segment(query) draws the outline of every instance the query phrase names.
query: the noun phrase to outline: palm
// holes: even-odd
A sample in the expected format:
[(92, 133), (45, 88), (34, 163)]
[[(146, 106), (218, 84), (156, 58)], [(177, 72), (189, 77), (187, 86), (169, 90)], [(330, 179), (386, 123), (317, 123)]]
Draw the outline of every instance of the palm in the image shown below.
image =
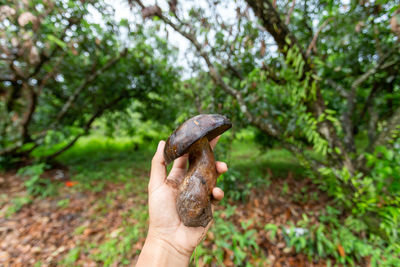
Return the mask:
[[(187, 169), (187, 156), (183, 156), (175, 160), (172, 168), (167, 178), (166, 176), (165, 163), (163, 167), (165, 170), (155, 170), (159, 173), (154, 174), (155, 171), (152, 166), (152, 180), (154, 175), (165, 176), (163, 177), (157, 177), (159, 183), (149, 182), (149, 201), (150, 223), (150, 230), (156, 235), (165, 239), (166, 241), (176, 245), (178, 250), (184, 251), (190, 253), (199, 243), (207, 231), (210, 225), (205, 228), (201, 227), (187, 227), (181, 222), (176, 209), (176, 199), (178, 192), (178, 185), (185, 176)], [(217, 169), (221, 173), (226, 172), (226, 165), (217, 162)], [(217, 142), (217, 138), (210, 143), (213, 148)]]

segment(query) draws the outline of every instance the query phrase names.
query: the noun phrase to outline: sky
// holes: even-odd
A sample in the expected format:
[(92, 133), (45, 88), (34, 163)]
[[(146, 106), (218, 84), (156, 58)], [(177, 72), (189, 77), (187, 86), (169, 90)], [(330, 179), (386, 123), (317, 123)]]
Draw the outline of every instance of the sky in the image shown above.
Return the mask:
[[(191, 53), (186, 53), (191, 45), (189, 41), (178, 33), (168, 26), (167, 28), (168, 34), (168, 42), (179, 50), (176, 66), (182, 66), (184, 70), (182, 74), (187, 77), (183, 78), (189, 78), (191, 74), (190, 62), (195, 56)], [(135, 23), (135, 20), (140, 19), (135, 16), (129, 5), (127, 0), (106, 0), (104, 1), (115, 9), (115, 16), (116, 20), (127, 19), (130, 23)], [(235, 19), (235, 6), (233, 1), (225, 2), (231, 4), (219, 5), (218, 11), (224, 19)], [(208, 7), (206, 1), (179, 1), (179, 7), (187, 14), (193, 2), (197, 5), (204, 5), (204, 7)], [(149, 6), (153, 5), (157, 2), (161, 9), (165, 11), (169, 9), (167, 1), (143, 0), (144, 5)], [(97, 23), (102, 24), (101, 14), (93, 8), (89, 10), (93, 21)]]
[[(188, 41), (183, 37), (177, 33), (173, 30), (169, 28), (168, 31), (169, 39), (169, 43), (179, 49), (177, 64), (185, 68), (188, 68), (188, 64), (187, 59), (184, 53), (185, 49), (186, 51), (190, 45)], [(105, 0), (106, 3), (112, 6), (115, 10), (115, 17), (117, 21), (122, 19), (126, 19), (130, 22), (134, 23), (136, 19), (141, 19), (135, 17), (131, 9), (126, 0), (118, 0), (114, 1), (110, 0)], [(103, 23), (102, 20), (101, 15), (98, 11), (91, 7), (90, 12), (91, 16), (94, 22), (101, 24)], [(147, 5), (151, 5), (153, 1), (142, 1)], [(164, 10), (168, 10), (166, 6), (160, 5)]]

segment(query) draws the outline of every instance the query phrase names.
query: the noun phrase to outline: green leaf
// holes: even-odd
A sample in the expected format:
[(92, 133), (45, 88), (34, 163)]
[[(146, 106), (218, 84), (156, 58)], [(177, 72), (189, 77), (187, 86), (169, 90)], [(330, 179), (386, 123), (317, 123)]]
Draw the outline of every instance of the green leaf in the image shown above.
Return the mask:
[(48, 33), (47, 38), (50, 42), (54, 43), (64, 49), (65, 49), (67, 45), (65, 45), (67, 44), (55, 36), (51, 34), (49, 34)]

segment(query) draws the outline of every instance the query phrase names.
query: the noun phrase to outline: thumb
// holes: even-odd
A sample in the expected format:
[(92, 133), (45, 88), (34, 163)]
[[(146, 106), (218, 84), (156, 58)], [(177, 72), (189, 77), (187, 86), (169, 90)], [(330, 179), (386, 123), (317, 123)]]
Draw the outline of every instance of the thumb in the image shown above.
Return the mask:
[(149, 190), (152, 190), (158, 187), (164, 183), (167, 175), (166, 166), (163, 153), (165, 145), (165, 141), (161, 140), (158, 145), (155, 155), (153, 157), (151, 164), (151, 169), (149, 185)]

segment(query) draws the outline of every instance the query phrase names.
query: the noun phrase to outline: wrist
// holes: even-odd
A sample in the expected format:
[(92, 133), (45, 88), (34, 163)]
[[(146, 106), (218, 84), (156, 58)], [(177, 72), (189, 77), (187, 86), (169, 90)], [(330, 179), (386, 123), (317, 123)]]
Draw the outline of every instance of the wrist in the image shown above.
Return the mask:
[(144, 245), (142, 251), (138, 260), (137, 266), (188, 266), (191, 257), (191, 253), (187, 251), (181, 250), (175, 246), (168, 240), (160, 237), (150, 230), (149, 232)]
[(173, 236), (172, 238), (150, 227), (148, 233), (146, 240), (148, 240), (152, 243), (157, 244), (165, 249), (169, 251), (176, 256), (190, 259), (191, 256), (193, 252), (194, 251), (188, 248), (184, 248), (175, 243)]

